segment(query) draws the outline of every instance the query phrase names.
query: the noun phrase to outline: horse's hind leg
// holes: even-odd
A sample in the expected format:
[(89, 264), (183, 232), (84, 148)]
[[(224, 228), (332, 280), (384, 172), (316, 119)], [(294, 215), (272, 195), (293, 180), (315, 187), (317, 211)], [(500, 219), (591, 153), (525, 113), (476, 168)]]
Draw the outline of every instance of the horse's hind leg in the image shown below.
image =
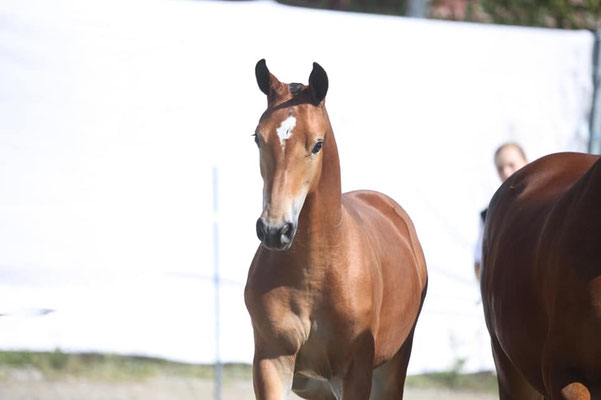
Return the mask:
[(500, 400), (543, 400), (544, 396), (531, 386), (508, 358), (494, 337), (492, 343), (493, 355), (497, 372), (497, 377), (499, 388), (499, 396)]
[(414, 333), (414, 327), (406, 340), (394, 357), (374, 370), (370, 400), (399, 400), (403, 399), (404, 387), (407, 369), (411, 352)]
[(403, 398), (406, 375), (412, 349), (413, 338), (416, 325), (423, 306), (427, 291), (428, 284), (427, 282), (422, 292), (420, 306), (412, 328), (408, 336), (403, 344), (393, 358), (374, 370), (372, 381), (372, 387), (370, 397), (371, 400), (382, 400), (395, 399), (402, 400)]

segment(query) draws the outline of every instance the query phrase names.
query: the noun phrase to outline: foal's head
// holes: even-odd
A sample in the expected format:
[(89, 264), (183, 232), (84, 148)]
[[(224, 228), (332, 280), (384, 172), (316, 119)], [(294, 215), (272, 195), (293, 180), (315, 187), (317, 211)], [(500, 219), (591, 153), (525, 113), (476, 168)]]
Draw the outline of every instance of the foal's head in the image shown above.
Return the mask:
[(256, 64), (256, 76), (259, 87), (268, 97), (268, 106), (261, 118), (255, 133), (255, 140), (260, 152), (260, 169), (264, 181), (263, 200), (263, 211), (256, 224), (257, 236), (267, 248), (275, 250), (286, 250), (291, 246), (297, 230), (299, 216), (307, 195), (316, 190), (321, 174), (326, 134), (330, 126), (324, 105), (324, 100), (328, 87), (328, 78), (322, 67), (314, 62), (308, 86), (299, 83), (283, 84), (269, 72), (264, 59)]

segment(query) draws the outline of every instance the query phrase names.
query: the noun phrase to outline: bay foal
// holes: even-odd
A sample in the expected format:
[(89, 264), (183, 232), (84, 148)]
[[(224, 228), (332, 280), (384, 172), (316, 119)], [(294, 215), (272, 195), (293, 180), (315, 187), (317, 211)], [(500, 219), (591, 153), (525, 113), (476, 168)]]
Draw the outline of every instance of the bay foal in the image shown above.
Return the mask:
[(359, 191), (342, 194), (337, 146), (324, 102), (328, 86), (327, 74), (314, 62), (308, 85), (280, 83), (267, 69), (262, 59), (256, 65), (256, 76), (259, 87), (267, 96), (267, 109), (260, 118), (255, 137), (260, 153), (260, 169), (264, 181), (262, 213), (255, 226), (261, 242), (250, 267), (245, 293), (245, 301), (252, 320), (255, 343), (253, 372), (254, 390), (258, 400), (284, 400), (291, 389), (302, 397), (310, 399), (402, 399), (405, 378), (416, 323), (426, 291), (427, 275), (425, 260), (413, 224), (404, 210), (390, 198), (377, 192)]

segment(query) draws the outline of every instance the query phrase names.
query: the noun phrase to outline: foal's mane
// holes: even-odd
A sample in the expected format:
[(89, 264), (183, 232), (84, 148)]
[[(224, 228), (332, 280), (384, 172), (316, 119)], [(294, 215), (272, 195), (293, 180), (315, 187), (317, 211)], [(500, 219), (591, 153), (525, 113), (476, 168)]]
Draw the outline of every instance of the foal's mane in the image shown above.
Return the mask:
[(320, 105), (316, 101), (309, 86), (298, 92), (294, 94), (292, 98), (278, 104), (271, 109), (274, 111), (289, 107), (306, 104), (316, 106)]

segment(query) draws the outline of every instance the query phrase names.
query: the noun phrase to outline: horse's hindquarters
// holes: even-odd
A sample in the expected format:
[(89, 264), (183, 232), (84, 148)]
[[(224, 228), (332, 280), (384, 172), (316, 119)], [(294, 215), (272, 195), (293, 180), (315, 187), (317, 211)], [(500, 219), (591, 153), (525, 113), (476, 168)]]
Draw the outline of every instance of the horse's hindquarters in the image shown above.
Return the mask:
[(409, 336), (416, 322), (422, 304), (427, 282), (427, 273), (424, 256), (413, 225), (409, 217), (401, 207), (390, 198), (378, 192), (366, 191), (358, 191), (343, 194), (343, 205), (349, 216), (348, 223), (352, 228), (348, 230), (358, 235), (352, 241), (362, 243), (363, 252), (372, 255), (370, 264), (373, 293), (373, 313), (378, 314), (377, 323), (372, 329), (376, 336), (375, 366), (394, 357)]
[[(500, 388), (501, 398), (531, 398), (521, 390), (534, 393), (535, 398), (539, 398), (534, 389), (552, 399), (568, 398), (561, 394), (562, 388), (574, 382), (588, 383), (601, 381), (600, 323), (601, 309), (596, 311), (595, 304), (601, 304), (601, 293), (596, 301), (591, 278), (600, 275), (601, 248), (598, 244), (601, 237), (601, 221), (597, 224), (591, 222), (597, 212), (589, 203), (587, 172), (597, 159), (587, 155), (565, 153), (546, 157), (528, 165), (511, 177), (495, 194), (489, 208), (484, 237), (482, 280), (482, 300), (487, 324), (492, 340)], [(597, 226), (596, 230), (585, 229), (584, 226)]]

